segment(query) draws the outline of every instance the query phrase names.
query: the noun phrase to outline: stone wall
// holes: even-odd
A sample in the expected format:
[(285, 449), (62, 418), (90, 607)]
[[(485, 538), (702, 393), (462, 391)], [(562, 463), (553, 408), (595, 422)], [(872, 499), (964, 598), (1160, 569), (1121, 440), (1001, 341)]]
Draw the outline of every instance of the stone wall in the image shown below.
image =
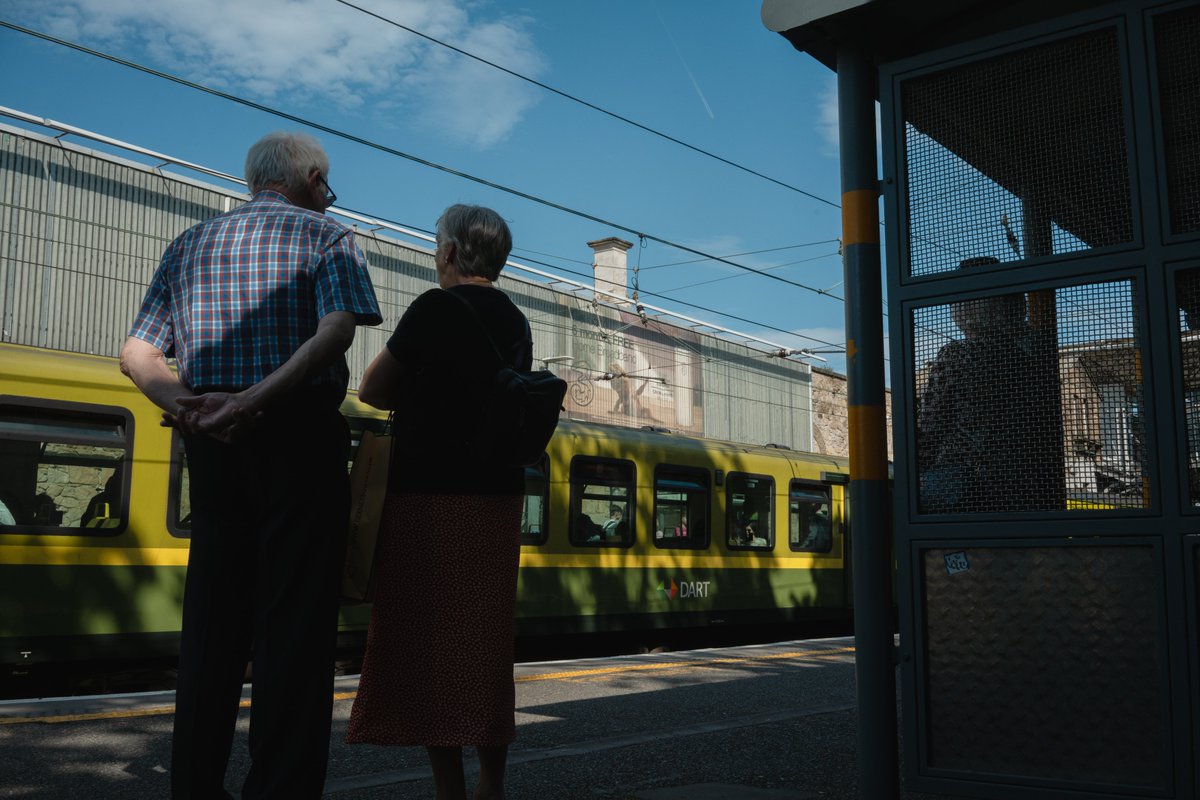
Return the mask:
[[(812, 372), (813, 382), (812, 395), (813, 399), (812, 434), (814, 452), (842, 456), (849, 456), (849, 438), (847, 404), (847, 378), (843, 375), (815, 367)], [(893, 459), (891, 392), (885, 390), (885, 402), (887, 433), (887, 457), (890, 463)]]
[[(61, 525), (65, 527), (78, 527), (83, 513), (96, 495), (103, 491), (105, 483), (114, 470), (105, 468), (56, 465), (41, 465), (38, 470), (37, 481), (37, 493), (47, 495), (53, 502), (56, 509), (62, 513)], [(112, 509), (113, 513), (117, 513), (117, 509)]]

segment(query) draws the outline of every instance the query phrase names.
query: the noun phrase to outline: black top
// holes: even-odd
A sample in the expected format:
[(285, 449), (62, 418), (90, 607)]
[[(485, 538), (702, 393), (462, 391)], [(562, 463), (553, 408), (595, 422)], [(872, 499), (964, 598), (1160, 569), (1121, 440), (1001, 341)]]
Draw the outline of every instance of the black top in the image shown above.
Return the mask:
[[(524, 468), (507, 466), (488, 460), (483, 413), (497, 368), (496, 356), (471, 312), (446, 290), (434, 289), (419, 296), (404, 313), (386, 347), (402, 366), (401, 399), (395, 415), (395, 435), (389, 479), (391, 492), (438, 494), (524, 494)], [(491, 287), (467, 284), (448, 289), (472, 305), (500, 350), (518, 370), (529, 370), (532, 365), (532, 348), (525, 316), (502, 291)]]

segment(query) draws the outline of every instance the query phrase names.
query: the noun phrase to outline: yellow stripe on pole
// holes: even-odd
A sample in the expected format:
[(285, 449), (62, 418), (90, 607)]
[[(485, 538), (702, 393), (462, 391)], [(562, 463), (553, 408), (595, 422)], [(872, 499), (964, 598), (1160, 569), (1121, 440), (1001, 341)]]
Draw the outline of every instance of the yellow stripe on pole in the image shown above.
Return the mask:
[(879, 244), (878, 208), (877, 204), (878, 192), (872, 188), (847, 192), (842, 195), (842, 240), (843, 246), (858, 244)]
[(888, 468), (886, 454), (886, 415), (882, 405), (849, 405), (848, 410), (850, 470), (851, 480), (888, 480)]

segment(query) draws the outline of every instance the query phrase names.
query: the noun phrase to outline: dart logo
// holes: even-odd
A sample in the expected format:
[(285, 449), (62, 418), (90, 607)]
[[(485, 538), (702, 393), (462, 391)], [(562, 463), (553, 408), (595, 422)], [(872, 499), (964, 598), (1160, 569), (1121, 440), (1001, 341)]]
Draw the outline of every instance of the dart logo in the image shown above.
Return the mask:
[(690, 581), (676, 582), (672, 580), (658, 582), (657, 592), (669, 601), (679, 598), (705, 598), (709, 596), (710, 581)]

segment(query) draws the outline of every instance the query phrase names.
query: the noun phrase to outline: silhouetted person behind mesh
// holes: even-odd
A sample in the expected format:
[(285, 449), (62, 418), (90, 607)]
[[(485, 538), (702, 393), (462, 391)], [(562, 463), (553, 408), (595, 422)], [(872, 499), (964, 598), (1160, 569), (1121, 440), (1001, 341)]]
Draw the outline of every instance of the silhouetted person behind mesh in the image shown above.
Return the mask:
[[(1053, 344), (1030, 329), (1023, 292), (954, 303), (951, 309), (954, 321), (965, 335), (942, 346), (929, 372), (921, 399), (917, 431), (921, 510), (926, 513), (949, 513), (1036, 510), (1061, 507), (1051, 476), (1056, 460), (1057, 416), (1048, 412), (1046, 393), (1054, 394), (1056, 390), (1033, 378), (1046, 358), (1055, 358)], [(995, 258), (985, 257), (964, 260), (959, 269), (1000, 263)]]

